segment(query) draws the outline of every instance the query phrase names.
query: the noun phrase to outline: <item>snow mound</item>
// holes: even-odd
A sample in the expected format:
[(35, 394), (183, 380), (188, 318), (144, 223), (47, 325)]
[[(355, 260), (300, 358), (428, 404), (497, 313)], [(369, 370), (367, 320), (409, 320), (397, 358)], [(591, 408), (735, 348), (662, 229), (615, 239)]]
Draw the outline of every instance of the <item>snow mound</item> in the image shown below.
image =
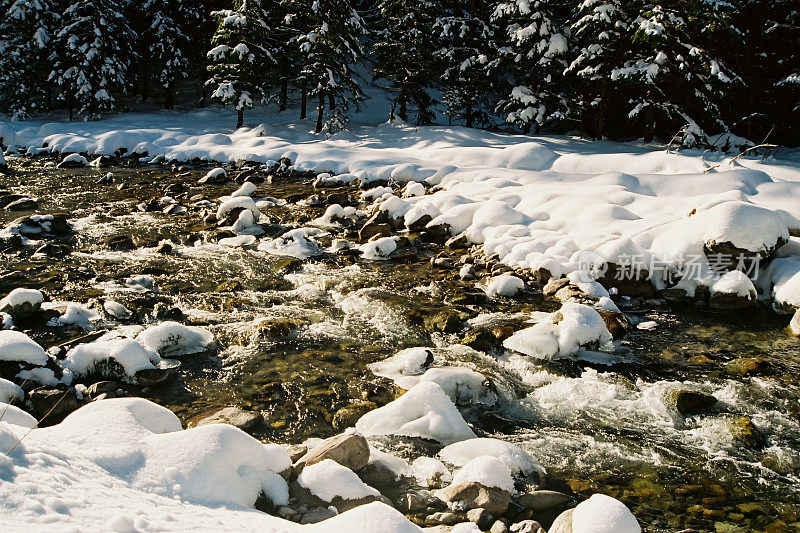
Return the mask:
[(452, 475), (444, 464), (440, 461), (434, 458), (428, 457), (419, 457), (411, 463), (411, 469), (415, 478), (424, 486), (435, 486), (441, 483), (450, 483), (452, 480)]
[(23, 305), (29, 305), (32, 307), (39, 305), (44, 301), (44, 296), (39, 290), (22, 288), (16, 288), (0, 301), (0, 309), (4, 309), (7, 307), (15, 307)]
[(356, 424), (356, 429), (366, 435), (401, 435), (431, 439), (446, 444), (475, 437), (474, 433), (466, 423), (447, 394), (435, 382), (422, 382), (394, 401), (361, 417)]
[(690, 218), (692, 225), (698, 228), (702, 228), (702, 235), (704, 242), (713, 242), (718, 243), (731, 242), (735, 247), (753, 252), (762, 252), (774, 247), (779, 242), (786, 242), (789, 238), (788, 229), (780, 214), (775, 211), (744, 202), (724, 202), (707, 210), (699, 212)]
[(297, 479), (300, 486), (305, 488), (324, 501), (330, 502), (338, 496), (345, 500), (355, 500), (371, 496), (381, 496), (377, 490), (367, 485), (351, 470), (330, 459), (326, 459), (320, 462), (304, 468)]
[(464, 465), (461, 469), (457, 471), (453, 477), (453, 485), (473, 482), (488, 487), (496, 487), (513, 494), (517, 492), (514, 487), (514, 481), (511, 471), (508, 466), (498, 459), (494, 457), (485, 455), (474, 458)]
[(573, 302), (566, 302), (555, 315), (560, 319), (557, 324), (549, 322), (541, 322), (530, 327), (517, 332), (503, 342), (503, 346), (508, 349), (519, 353), (542, 359), (551, 359), (561, 357), (568, 357), (583, 348), (602, 349), (608, 351), (613, 351), (612, 338), (601, 315), (591, 307)]
[(486, 288), (487, 295), (491, 297), (503, 296), (512, 297), (525, 289), (525, 284), (523, 280), (518, 277), (506, 274), (504, 274), (491, 279)]
[(21, 388), (12, 382), (2, 378), (0, 378), (0, 402), (9, 403), (15, 399), (20, 400), (24, 397), (24, 393)]
[(623, 503), (611, 497), (600, 494), (594, 494), (587, 500), (579, 504), (574, 508), (572, 516), (572, 532), (577, 533), (641, 533), (641, 528), (633, 514)]
[(203, 327), (187, 326), (171, 321), (167, 321), (147, 328), (136, 336), (136, 340), (145, 346), (157, 352), (163, 357), (174, 357), (193, 354), (205, 351), (215, 341), (212, 333)]
[(492, 438), (475, 438), (448, 445), (439, 452), (439, 456), (446, 462), (456, 466), (463, 466), (477, 457), (490, 456), (499, 460), (516, 476), (527, 476), (536, 471), (545, 474), (545, 469), (526, 452), (515, 444)]
[(257, 187), (255, 183), (249, 182), (244, 182), (238, 189), (231, 194), (231, 197), (252, 197), (257, 191)]
[(776, 259), (771, 263), (765, 276), (772, 287), (771, 291), (775, 307), (780, 311), (785, 312), (790, 312), (795, 309), (800, 309), (800, 257), (789, 257)]
[(95, 371), (98, 364), (112, 359), (121, 366), (129, 379), (133, 379), (136, 373), (141, 370), (155, 368), (161, 359), (155, 350), (145, 346), (134, 340), (126, 338), (120, 338), (111, 340), (100, 340), (76, 346), (68, 352), (63, 363), (65, 367), (78, 377), (90, 374)]
[(753, 283), (747, 275), (740, 271), (736, 270), (728, 272), (721, 276), (711, 285), (710, 290), (711, 294), (728, 294), (742, 297), (746, 297), (754, 301), (757, 296), (757, 292)]
[(48, 357), (42, 347), (31, 339), (25, 334), (17, 331), (7, 330), (2, 330), (0, 333), (0, 360), (9, 361), (22, 362), (40, 366), (44, 365), (48, 362)]

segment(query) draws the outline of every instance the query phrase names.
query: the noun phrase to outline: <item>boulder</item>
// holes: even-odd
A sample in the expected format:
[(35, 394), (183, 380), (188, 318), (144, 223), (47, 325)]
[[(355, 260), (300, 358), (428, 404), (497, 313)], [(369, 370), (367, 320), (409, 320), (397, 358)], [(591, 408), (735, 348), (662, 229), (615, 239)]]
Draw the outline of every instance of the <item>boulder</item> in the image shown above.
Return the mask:
[(726, 425), (734, 440), (747, 447), (753, 449), (761, 449), (765, 444), (765, 437), (749, 418), (744, 416), (725, 417)]
[(315, 464), (327, 459), (331, 459), (343, 466), (357, 472), (366, 466), (369, 462), (370, 452), (368, 442), (362, 435), (354, 433), (344, 433), (325, 440), (318, 446), (308, 452), (294, 464), (295, 473), (301, 472), (305, 466)]
[(374, 402), (364, 401), (354, 401), (353, 403), (337, 410), (333, 417), (332, 422), (333, 427), (338, 430), (342, 430), (354, 426), (356, 421), (362, 416), (368, 412), (379, 407)]
[(548, 490), (536, 490), (521, 495), (516, 499), (517, 504), (527, 509), (534, 511), (540, 511), (562, 506), (572, 502), (573, 498), (566, 494), (560, 492)]
[(36, 200), (26, 197), (13, 201), (5, 206), (5, 209), (9, 211), (32, 211), (38, 208), (38, 204)]
[(456, 508), (460, 508), (464, 510), (482, 508), (496, 517), (504, 514), (508, 508), (510, 501), (510, 492), (496, 487), (488, 487), (476, 482), (464, 482), (466, 483), (453, 484), (440, 491), (441, 498)]
[(538, 521), (528, 519), (514, 524), (510, 528), (511, 533), (545, 533), (545, 531), (542, 527)]
[(685, 416), (696, 414), (706, 410), (713, 406), (717, 403), (717, 399), (713, 396), (700, 392), (688, 390), (673, 390), (668, 395), (668, 400), (678, 411)]
[(482, 530), (486, 530), (490, 528), (494, 520), (491, 514), (486, 509), (482, 508), (478, 508), (469, 510), (466, 515), (468, 520), (474, 523)]
[(71, 413), (84, 405), (85, 401), (78, 398), (77, 391), (73, 388), (63, 390), (48, 388), (41, 388), (29, 392), (29, 398), (33, 406), (33, 410), (36, 417), (42, 425), (50, 425), (58, 423)]
[(465, 521), (461, 516), (451, 512), (437, 512), (426, 517), (425, 523), (430, 526), (443, 525), (454, 525)]
[(262, 414), (258, 412), (248, 411), (232, 405), (227, 407), (220, 407), (208, 410), (194, 417), (188, 421), (187, 427), (195, 427), (210, 424), (228, 424), (245, 431), (251, 430), (259, 424), (265, 422)]
[(300, 521), (301, 524), (314, 524), (333, 517), (337, 515), (337, 512), (327, 507), (321, 506), (317, 506), (305, 513)]

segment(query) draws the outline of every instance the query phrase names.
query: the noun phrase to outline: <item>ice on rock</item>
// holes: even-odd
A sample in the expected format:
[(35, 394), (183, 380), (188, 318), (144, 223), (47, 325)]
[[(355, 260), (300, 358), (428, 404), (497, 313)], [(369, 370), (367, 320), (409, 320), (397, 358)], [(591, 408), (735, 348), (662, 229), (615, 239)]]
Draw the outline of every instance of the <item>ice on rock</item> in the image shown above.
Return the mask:
[(172, 321), (167, 321), (147, 328), (136, 336), (136, 340), (145, 346), (157, 352), (163, 357), (175, 357), (199, 353), (207, 350), (214, 341), (214, 335), (208, 330), (201, 327), (183, 325)]
[(546, 473), (544, 468), (526, 452), (518, 446), (512, 443), (492, 438), (475, 438), (451, 444), (442, 449), (439, 453), (439, 457), (445, 461), (455, 466), (463, 466), (476, 458), (483, 456), (490, 456), (496, 458), (509, 468), (513, 476), (527, 476), (534, 472)]
[(252, 212), (248, 210), (243, 210), (239, 215), (231, 228), (234, 233), (238, 234), (242, 234), (251, 230), (256, 225), (256, 221)]
[(518, 277), (506, 274), (505, 274), (492, 278), (486, 287), (486, 292), (488, 296), (493, 297), (501, 296), (512, 297), (525, 289), (525, 284), (523, 280)]
[(27, 370), (23, 370), (18, 373), (16, 377), (17, 379), (26, 380), (43, 385), (54, 387), (63, 382), (68, 382), (68, 378), (63, 376), (61, 380), (56, 378), (54, 370), (44, 367), (37, 367)]
[(474, 433), (466, 423), (448, 395), (435, 382), (422, 382), (394, 401), (361, 417), (356, 424), (356, 429), (366, 435), (399, 435), (426, 438), (447, 444), (475, 437)]
[(22, 288), (16, 288), (0, 301), (0, 309), (4, 309), (8, 307), (16, 307), (24, 305), (28, 305), (34, 307), (41, 304), (44, 300), (44, 296), (39, 290)]
[(324, 460), (304, 468), (296, 480), (301, 487), (308, 489), (314, 495), (327, 502), (331, 501), (338, 496), (345, 500), (355, 500), (371, 496), (379, 497), (380, 493), (375, 489), (367, 485), (351, 470), (330, 459)]
[(578, 504), (572, 512), (572, 532), (577, 533), (641, 533), (641, 527), (631, 511), (621, 502), (611, 497), (600, 494), (594, 494), (587, 500)]
[(132, 339), (126, 338), (120, 338), (111, 340), (97, 340), (91, 343), (79, 344), (68, 352), (63, 363), (65, 367), (77, 376), (84, 376), (94, 372), (98, 364), (112, 359), (122, 367), (127, 377), (132, 380), (136, 373), (141, 370), (154, 368), (161, 359), (156, 351), (147, 347)]
[(420, 383), (431, 382), (437, 383), (456, 405), (469, 405), (476, 404), (493, 405), (497, 399), (496, 394), (490, 389), (488, 380), (482, 374), (465, 367), (437, 367), (428, 369), (421, 375), (413, 376), (405, 376), (399, 375), (389, 376), (399, 387), (408, 390)]
[(375, 375), (392, 379), (398, 376), (415, 376), (424, 373), (426, 368), (433, 362), (433, 354), (429, 348), (419, 347), (402, 349), (393, 356), (381, 361), (369, 364), (368, 367)]
[(234, 237), (229, 237), (221, 239), (217, 243), (222, 246), (235, 247), (233, 248), (240, 247), (250, 246), (256, 243), (257, 238), (253, 235), (246, 235), (238, 235)]
[(612, 338), (601, 315), (591, 307), (573, 302), (566, 302), (554, 316), (560, 318), (557, 324), (549, 322), (541, 322), (530, 327), (517, 332), (502, 343), (504, 347), (515, 352), (542, 359), (551, 359), (559, 357), (567, 357), (587, 347), (609, 351), (613, 351)]
[(452, 480), (452, 475), (445, 465), (440, 461), (434, 458), (428, 457), (419, 457), (411, 463), (411, 472), (421, 485), (431, 487), (438, 486), (443, 483), (450, 483)]
[[(3, 423), (10, 424), (27, 428), (33, 428), (38, 424), (37, 420), (32, 415), (13, 405), (9, 405), (5, 402), (0, 401), (0, 431), (3, 431)], [(13, 443), (5, 449), (0, 450), (0, 453), (6, 454), (14, 443)], [(0, 467), (3, 465), (0, 462)]]
[(39, 366), (45, 365), (48, 360), (48, 356), (42, 347), (25, 334), (21, 332), (10, 330), (2, 330), (0, 333), (0, 360), (9, 361), (21, 362)]
[(457, 485), (467, 483), (478, 483), (487, 487), (496, 487), (506, 491), (512, 494), (516, 493), (514, 486), (514, 480), (511, 471), (507, 465), (497, 458), (487, 455), (483, 455), (475, 458), (466, 463), (462, 468), (454, 474), (452, 484)]
[(220, 220), (224, 219), (230, 212), (236, 209), (242, 209), (250, 211), (254, 217), (254, 221), (258, 221), (261, 217), (261, 213), (254, 200), (248, 196), (239, 196), (230, 198), (222, 202), (218, 208), (217, 213), (217, 218)]
[(132, 316), (132, 312), (123, 305), (115, 301), (111, 300), (106, 300), (103, 304), (104, 310), (111, 316), (118, 319), (124, 320), (129, 318)]

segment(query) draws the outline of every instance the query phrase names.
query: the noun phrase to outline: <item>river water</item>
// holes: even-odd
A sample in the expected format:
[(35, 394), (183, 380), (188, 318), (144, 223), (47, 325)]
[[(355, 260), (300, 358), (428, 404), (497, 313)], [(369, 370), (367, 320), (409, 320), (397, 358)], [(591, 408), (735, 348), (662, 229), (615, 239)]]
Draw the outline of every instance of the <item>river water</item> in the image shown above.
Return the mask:
[[(552, 311), (559, 306), (533, 294), (515, 299), (459, 299), (468, 288), (454, 270), (430, 265), (440, 247), (426, 246), (402, 262), (370, 262), (339, 254), (302, 261), (214, 244), (216, 227), (203, 223), (198, 209), (181, 216), (140, 212), (135, 205), (163, 194), (166, 187), (178, 183), (213, 200), (232, 191), (236, 185), (199, 187), (196, 181), (205, 171), (183, 172), (154, 167), (67, 171), (44, 167), (45, 160), (9, 160), (16, 172), (0, 180), (0, 187), (39, 198), (39, 213), (68, 212), (75, 223), (75, 234), (60, 240), (73, 248), (71, 254), (61, 258), (32, 255), (32, 250), (0, 254), (1, 293), (18, 286), (38, 288), (54, 299), (90, 303), (112, 298), (135, 311), (138, 324), (155, 320), (156, 308), (167, 317), (175, 306), (183, 312), (180, 321), (210, 328), (220, 343), (218, 353), (184, 361), (180, 378), (170, 385), (141, 394), (175, 411), (184, 421), (209, 408), (232, 404), (263, 412), (267, 423), (255, 436), (272, 442), (295, 443), (340, 432), (332, 426), (334, 412), (358, 399), (382, 404), (398, 394), (390, 381), (373, 376), (366, 366), (411, 346), (433, 347), (437, 364), (467, 366), (487, 376), (498, 399), (493, 405), (462, 405), (462, 413), (478, 434), (513, 441), (527, 450), (547, 468), (555, 487), (585, 495), (602, 491), (625, 502), (648, 531), (800, 531), (800, 342), (785, 331), (787, 321), (764, 308), (733, 315), (712, 314), (696, 307), (670, 308), (657, 299), (624, 309), (634, 322), (656, 321), (655, 329), (632, 329), (605, 364), (576, 361), (545, 362), (516, 356), (495, 347), (484, 353), (459, 344), (473, 327), (522, 329), (533, 311)], [(258, 194), (284, 200), (263, 211), (275, 224), (299, 225), (321, 215), (325, 207), (307, 207), (297, 202), (315, 193), (306, 177), (260, 185)], [(684, 417), (669, 403), (669, 391), (686, 388), (713, 394), (719, 402), (708, 412)], [(83, 335), (78, 328), (41, 328), (30, 335), (46, 347)], [(159, 292), (143, 294), (118, 290), (122, 279), (139, 273), (154, 277)], [(117, 235), (132, 235), (137, 246), (127, 251), (111, 250), (102, 239)], [(458, 315), (460, 326), (438, 332), (428, 318), (448, 313)], [(761, 435), (747, 444), (735, 437), (743, 419), (751, 420)], [(411, 458), (420, 453), (406, 442), (383, 443), (396, 453)], [(94, 183), (109, 170), (125, 188)], [(158, 253), (156, 244), (167, 238), (175, 244), (172, 254)], [(2, 225), (21, 215), (0, 211)]]

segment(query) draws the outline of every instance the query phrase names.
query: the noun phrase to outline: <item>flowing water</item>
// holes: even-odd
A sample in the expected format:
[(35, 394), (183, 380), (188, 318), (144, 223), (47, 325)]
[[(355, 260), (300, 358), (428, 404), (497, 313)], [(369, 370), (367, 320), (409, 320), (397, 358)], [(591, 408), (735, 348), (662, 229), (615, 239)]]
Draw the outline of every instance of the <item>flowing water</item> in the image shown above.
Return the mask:
[[(341, 254), (302, 261), (214, 244), (215, 228), (202, 223), (200, 213), (190, 209), (186, 216), (139, 212), (136, 204), (163, 195), (166, 185), (180, 183), (213, 199), (233, 191), (233, 186), (196, 186), (202, 171), (183, 173), (154, 167), (110, 169), (125, 188), (94, 183), (105, 171), (45, 169), (43, 160), (11, 160), (16, 172), (0, 180), (0, 187), (40, 198), (40, 213), (68, 212), (75, 223), (75, 234), (60, 240), (72, 246), (72, 253), (59, 259), (25, 251), (0, 254), (0, 293), (18, 286), (39, 288), (55, 300), (90, 302), (113, 298), (136, 312), (135, 323), (146, 323), (180, 308), (183, 322), (209, 327), (220, 343), (216, 354), (184, 360), (180, 378), (170, 385), (140, 393), (175, 411), (185, 421), (208, 408), (233, 404), (262, 412), (267, 422), (255, 436), (284, 444), (335, 434), (334, 413), (358, 399), (384, 404), (398, 393), (390, 381), (374, 377), (365, 365), (385, 358), (408, 346), (434, 347), (437, 364), (467, 366), (487, 375), (499, 399), (493, 406), (465, 405), (461, 411), (478, 434), (517, 442), (548, 468), (554, 488), (586, 495), (601, 491), (623, 500), (649, 531), (799, 531), (800, 523), (800, 342), (785, 330), (788, 321), (763, 308), (734, 315), (716, 315), (691, 307), (671, 309), (658, 300), (624, 309), (634, 321), (656, 321), (655, 329), (633, 329), (618, 345), (611, 365), (574, 361), (545, 362), (517, 356), (492, 347), (487, 354), (459, 345), (469, 327), (521, 329), (533, 310), (553, 311), (557, 306), (535, 295), (494, 301), (458, 298), (470, 288), (451, 270), (432, 266), (429, 259), (442, 249), (432, 245), (402, 262), (366, 262)], [(258, 194), (288, 201), (262, 211), (275, 223), (302, 225), (324, 211), (296, 203), (314, 193), (307, 177), (260, 185)], [(719, 401), (709, 412), (684, 418), (666, 398), (674, 389), (691, 389), (713, 394)], [(81, 329), (41, 328), (30, 335), (46, 347), (83, 335)], [(158, 292), (144, 294), (122, 290), (121, 280), (138, 273), (153, 276)], [(138, 244), (130, 251), (114, 251), (100, 241), (108, 236), (131, 235)], [(765, 438), (746, 443), (737, 437), (743, 417), (752, 421)], [(441, 333), (430, 317), (457, 315), (460, 326)], [(172, 254), (158, 253), (156, 244), (167, 238), (175, 244)], [(411, 459), (418, 452), (399, 442), (394, 451)], [(4, 226), (18, 215), (0, 211), (0, 221)]]

